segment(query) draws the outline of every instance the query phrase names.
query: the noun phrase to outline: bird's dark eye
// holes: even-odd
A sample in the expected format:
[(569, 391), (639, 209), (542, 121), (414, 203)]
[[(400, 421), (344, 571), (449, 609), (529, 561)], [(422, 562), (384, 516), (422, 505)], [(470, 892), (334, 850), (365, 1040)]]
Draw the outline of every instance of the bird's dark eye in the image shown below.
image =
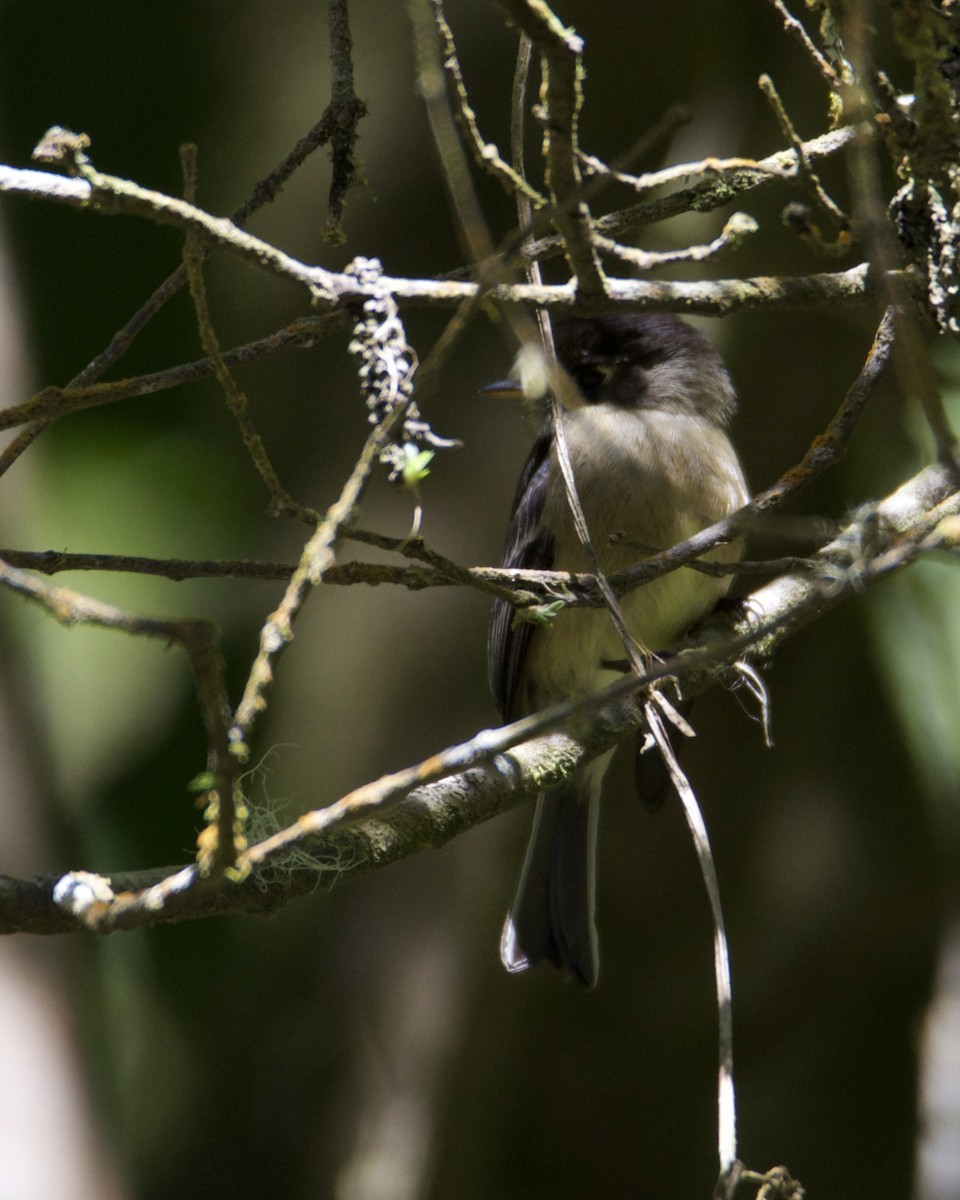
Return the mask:
[(604, 383), (609, 379), (613, 369), (611, 365), (580, 364), (576, 371), (575, 376), (577, 384), (585, 399), (589, 401), (595, 399)]

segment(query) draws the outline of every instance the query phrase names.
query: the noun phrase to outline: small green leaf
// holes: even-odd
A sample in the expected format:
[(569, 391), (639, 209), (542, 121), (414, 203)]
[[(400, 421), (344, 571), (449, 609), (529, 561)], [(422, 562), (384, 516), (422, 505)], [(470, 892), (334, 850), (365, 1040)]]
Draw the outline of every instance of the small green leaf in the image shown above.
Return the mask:
[(429, 473), (428, 465), (434, 457), (434, 450), (419, 450), (414, 443), (405, 443), (404, 448), (404, 463), (402, 473), (403, 484), (411, 488), (416, 487)]
[(532, 606), (518, 611), (518, 619), (548, 628), (555, 618), (566, 605), (565, 601), (557, 600), (544, 605)]

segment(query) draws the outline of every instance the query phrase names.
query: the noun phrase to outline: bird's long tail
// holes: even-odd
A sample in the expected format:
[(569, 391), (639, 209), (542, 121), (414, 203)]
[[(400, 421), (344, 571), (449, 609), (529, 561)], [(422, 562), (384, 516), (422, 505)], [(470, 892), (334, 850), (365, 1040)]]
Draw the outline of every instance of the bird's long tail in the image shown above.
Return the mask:
[(524, 971), (542, 961), (550, 961), (565, 977), (574, 978), (591, 988), (596, 985), (599, 967), (598, 941), (595, 920), (596, 852), (601, 772), (589, 771), (540, 796), (516, 894), (504, 926), (501, 942), (501, 959), (510, 972)]

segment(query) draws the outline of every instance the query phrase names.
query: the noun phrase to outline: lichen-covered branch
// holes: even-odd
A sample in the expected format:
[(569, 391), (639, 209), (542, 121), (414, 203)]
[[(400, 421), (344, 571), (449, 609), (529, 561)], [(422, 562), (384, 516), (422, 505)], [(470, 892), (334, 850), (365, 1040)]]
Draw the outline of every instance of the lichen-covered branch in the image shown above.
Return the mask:
[[(813, 569), (788, 574), (755, 591), (743, 603), (743, 614), (721, 628), (715, 626), (641, 678), (624, 679), (590, 701), (600, 715), (588, 722), (565, 723), (584, 709), (584, 703), (561, 706), (500, 730), (486, 731), (415, 766), (362, 788), (329, 808), (315, 810), (275, 836), (249, 848), (251, 876), (243, 882), (203, 879), (196, 868), (122, 875), (93, 888), (85, 876), (26, 880), (0, 878), (0, 932), (61, 933), (78, 927), (106, 931), (229, 913), (267, 913), (320, 885), (327, 886), (446, 841), (558, 781), (583, 761), (622, 739), (642, 719), (628, 697), (647, 682), (669, 676), (680, 679), (689, 695), (708, 685), (722, 666), (748, 654), (767, 657), (782, 641), (836, 604), (927, 553), (960, 551), (960, 492), (955, 474), (948, 466), (926, 467), (886, 499), (855, 516), (839, 537), (813, 557)], [(286, 864), (283, 857), (293, 846), (310, 854), (307, 863)]]

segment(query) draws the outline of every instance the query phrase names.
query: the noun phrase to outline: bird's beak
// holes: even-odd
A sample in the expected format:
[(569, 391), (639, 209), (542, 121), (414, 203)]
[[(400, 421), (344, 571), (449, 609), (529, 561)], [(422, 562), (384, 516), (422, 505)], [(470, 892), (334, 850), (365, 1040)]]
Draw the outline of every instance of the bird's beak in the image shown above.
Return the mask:
[(584, 406), (585, 402), (575, 383), (563, 368), (556, 363), (548, 363), (541, 345), (529, 343), (521, 347), (513, 369), (514, 377), (488, 386), (482, 389), (481, 393), (522, 401), (526, 408), (542, 411), (547, 397), (553, 393), (563, 409), (570, 411)]
[(490, 384), (480, 389), (480, 395), (489, 396), (511, 400), (525, 400), (526, 396), (521, 381), (514, 379), (507, 379)]

